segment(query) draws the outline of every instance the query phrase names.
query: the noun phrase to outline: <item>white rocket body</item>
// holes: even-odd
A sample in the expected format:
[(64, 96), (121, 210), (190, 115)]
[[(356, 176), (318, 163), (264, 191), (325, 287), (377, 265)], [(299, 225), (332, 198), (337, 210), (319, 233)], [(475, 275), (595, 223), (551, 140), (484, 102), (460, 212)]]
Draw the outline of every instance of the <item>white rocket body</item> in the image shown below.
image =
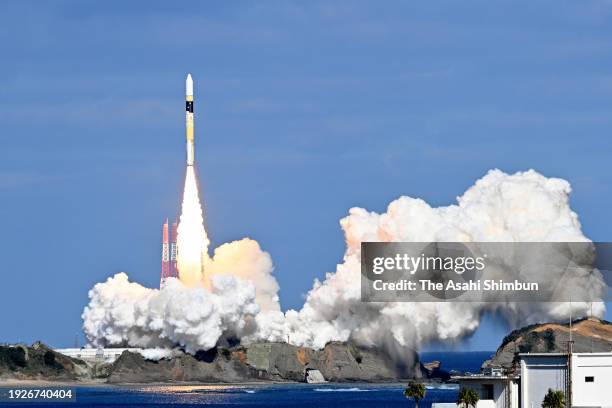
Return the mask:
[(192, 78), (189, 73), (186, 79), (186, 136), (187, 158), (187, 166), (193, 166), (195, 158), (194, 155), (194, 123), (193, 100), (193, 82)]

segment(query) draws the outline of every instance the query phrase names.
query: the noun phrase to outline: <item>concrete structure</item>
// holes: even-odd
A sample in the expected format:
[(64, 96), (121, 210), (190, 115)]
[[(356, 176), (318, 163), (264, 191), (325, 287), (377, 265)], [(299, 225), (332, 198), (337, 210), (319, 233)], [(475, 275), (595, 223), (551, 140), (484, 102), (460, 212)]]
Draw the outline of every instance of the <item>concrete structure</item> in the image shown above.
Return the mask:
[(105, 362), (112, 363), (126, 350), (131, 352), (138, 353), (143, 349), (137, 348), (66, 348), (64, 349), (55, 349), (54, 351), (72, 358), (77, 358), (88, 361), (97, 362)]
[(581, 407), (594, 407), (603, 406), (612, 407), (612, 352), (610, 353), (573, 353), (571, 359), (571, 378), (573, 402), (572, 407), (576, 408)]
[(528, 353), (524, 354), (519, 354), (521, 361), (520, 369), (521, 375), (521, 408), (525, 408), (540, 407), (546, 393), (550, 389), (563, 391), (567, 398), (569, 394), (568, 359), (568, 355), (564, 353)]
[(480, 398), (476, 408), (513, 408), (518, 407), (519, 399), (519, 384), (518, 379), (512, 376), (497, 374), (482, 374), (478, 375), (453, 377), (458, 380), (460, 387), (470, 388), (476, 391)]
[(570, 408), (586, 408), (599, 407), (612, 408), (612, 351), (602, 353), (574, 353), (570, 355), (565, 353), (520, 353), (520, 375), (514, 376), (506, 375), (495, 369), (477, 375), (452, 377), (459, 382), (460, 387), (468, 387), (473, 389), (481, 396), (476, 408), (540, 408), (545, 395), (550, 389), (563, 391), (567, 400), (571, 399), (571, 404), (566, 404)]
[(604, 407), (612, 407), (612, 351), (602, 353), (574, 353), (570, 355), (565, 353), (529, 353), (519, 354), (521, 361), (521, 403), (520, 408), (540, 407), (543, 399), (549, 389), (564, 391), (567, 400), (571, 394), (571, 408)]

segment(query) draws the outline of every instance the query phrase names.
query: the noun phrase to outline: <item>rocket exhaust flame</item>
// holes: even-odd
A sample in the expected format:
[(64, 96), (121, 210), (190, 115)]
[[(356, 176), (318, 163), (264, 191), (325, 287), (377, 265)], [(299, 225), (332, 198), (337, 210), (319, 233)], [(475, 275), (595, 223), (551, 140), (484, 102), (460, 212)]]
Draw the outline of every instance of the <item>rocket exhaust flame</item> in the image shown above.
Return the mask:
[(192, 287), (204, 284), (204, 259), (206, 259), (209, 242), (203, 223), (203, 212), (199, 197), (199, 193), (194, 166), (187, 166), (181, 213), (178, 226), (177, 246), (178, 248), (177, 263), (180, 280), (188, 287)]
[(208, 257), (207, 251), (209, 242), (203, 224), (203, 213), (200, 200), (194, 165), (194, 126), (193, 103), (193, 81), (190, 73), (186, 80), (186, 131), (187, 153), (187, 165), (181, 213), (178, 228), (177, 245), (178, 249), (177, 258), (177, 266), (180, 280), (187, 286), (192, 287), (204, 284), (204, 263)]

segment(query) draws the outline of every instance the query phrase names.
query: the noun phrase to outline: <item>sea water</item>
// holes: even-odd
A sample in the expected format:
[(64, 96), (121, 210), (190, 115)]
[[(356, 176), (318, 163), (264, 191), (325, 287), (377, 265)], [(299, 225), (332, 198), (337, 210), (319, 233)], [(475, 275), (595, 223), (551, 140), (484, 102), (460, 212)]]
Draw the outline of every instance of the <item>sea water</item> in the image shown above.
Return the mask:
[[(102, 386), (89, 387), (85, 386), (75, 386), (76, 401), (64, 403), (47, 402), (42, 404), (28, 403), (11, 403), (0, 406), (49, 407), (152, 407), (177, 407), (199, 405), (210, 407), (314, 407), (318, 408), (401, 407), (414, 407), (414, 402), (405, 398), (403, 394), (406, 384), (401, 383), (387, 384), (364, 384), (360, 383), (336, 384), (291, 384), (184, 385)], [(441, 353), (423, 353), (422, 360), (440, 360), (444, 370), (475, 371), (489, 354), (475, 353), (443, 352)], [(456, 402), (459, 387), (455, 384), (432, 383), (426, 385), (427, 390), (425, 399), (420, 403), (420, 408), (429, 408), (433, 402)]]
[[(200, 405), (208, 407), (296, 407), (337, 408), (348, 407), (352, 408), (365, 407), (409, 407), (414, 404), (403, 396), (404, 384), (263, 384), (261, 385), (196, 385), (118, 386), (75, 387), (76, 401), (63, 403), (47, 402), (38, 404), (32, 403), (10, 403), (5, 406), (18, 407), (114, 407), (176, 407)], [(426, 397), (420, 404), (421, 408), (431, 407), (432, 402), (455, 402), (458, 390), (455, 385), (428, 385)]]

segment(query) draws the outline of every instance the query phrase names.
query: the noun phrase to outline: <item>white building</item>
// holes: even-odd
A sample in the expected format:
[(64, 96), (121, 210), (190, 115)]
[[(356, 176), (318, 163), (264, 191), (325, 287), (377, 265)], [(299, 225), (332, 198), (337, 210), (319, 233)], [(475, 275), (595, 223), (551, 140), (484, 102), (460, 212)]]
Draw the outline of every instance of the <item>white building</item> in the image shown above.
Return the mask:
[(612, 407), (612, 353), (573, 353), (571, 357), (571, 369), (572, 398), (573, 402), (572, 407), (576, 408), (581, 407), (592, 407), (601, 406)]
[(511, 376), (498, 374), (494, 375), (482, 374), (484, 375), (477, 375), (458, 377), (460, 387), (470, 388), (476, 391), (480, 398), (476, 408), (513, 408), (518, 407), (519, 399), (519, 383), (517, 378)]
[(612, 351), (602, 353), (572, 353), (571, 356), (565, 353), (520, 353), (520, 375), (514, 377), (502, 374), (497, 371), (469, 376), (452, 377), (459, 382), (461, 387), (468, 387), (473, 389), (481, 396), (476, 408), (540, 408), (545, 395), (549, 389), (564, 391), (567, 400), (571, 397), (571, 408), (588, 408), (599, 407), (612, 408)]
[(70, 357), (95, 362), (99, 362), (103, 361), (111, 363), (114, 362), (125, 350), (135, 353), (137, 353), (143, 349), (137, 348), (67, 348), (62, 349), (55, 349), (54, 351)]
[(559, 390), (563, 391), (567, 399), (569, 386), (568, 381), (568, 355), (565, 353), (523, 353), (519, 355), (521, 359), (520, 365), (521, 389), (521, 408), (525, 408), (540, 407), (548, 389)]

